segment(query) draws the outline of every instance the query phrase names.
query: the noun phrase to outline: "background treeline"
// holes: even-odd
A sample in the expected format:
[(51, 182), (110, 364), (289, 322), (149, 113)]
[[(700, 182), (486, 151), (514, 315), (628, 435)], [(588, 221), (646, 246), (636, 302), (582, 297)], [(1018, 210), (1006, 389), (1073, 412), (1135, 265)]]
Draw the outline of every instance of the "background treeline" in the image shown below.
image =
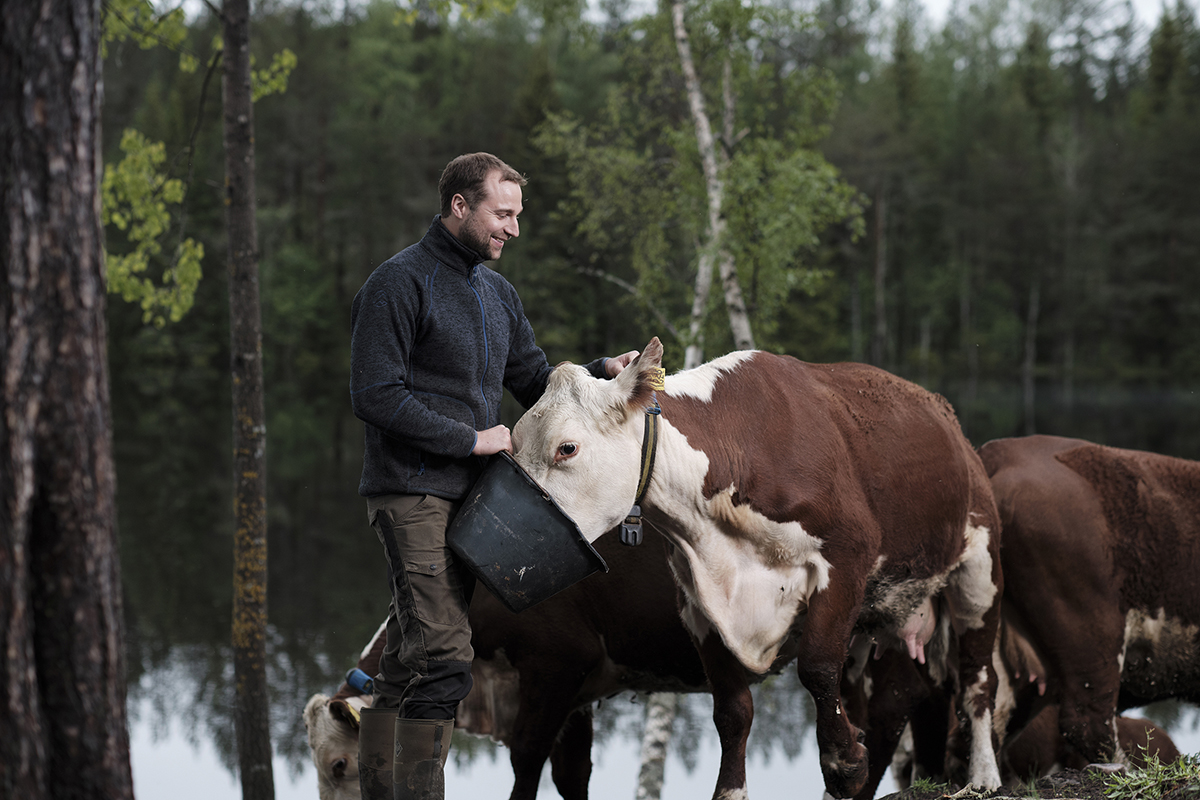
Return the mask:
[[(754, 144), (761, 169), (735, 175), (745, 186), (725, 207), (757, 345), (810, 360), (868, 360), (933, 386), (956, 380), (1055, 381), (1069, 404), (1077, 382), (1136, 380), (1187, 386), (1200, 378), (1200, 39), (1188, 5), (1165, 8), (1150, 32), (1137, 26), (1131, 7), (1097, 0), (995, 0), (955, 8), (937, 28), (914, 0), (882, 8), (873, 0), (827, 0), (811, 8), (755, 7), (739, 41), (738, 104), (729, 154)], [(591, 357), (662, 336), (679, 366), (704, 211), (686, 187), (700, 174), (679, 67), (664, 12), (637, 14), (617, 0), (588, 9), (562, 0), (536, 0), (480, 19), (449, 22), (431, 13), (404, 14), (391, 4), (261, 3), (254, 32), (262, 63), (284, 47), (299, 58), (286, 92), (256, 106), (259, 216), (270, 413), (277, 438), (297, 446), (281, 463), (355, 439), (344, 423), (348, 310), (352, 296), (374, 265), (420, 236), (436, 209), (436, 178), (450, 156), (477, 148), (495, 151), (529, 175), (523, 237), (500, 265), (521, 292), (550, 359)], [(223, 317), (219, 81), (179, 71), (171, 47), (143, 51), (126, 42), (106, 59), (106, 145), (115, 163), (122, 130), (132, 127), (165, 144), (174, 174), (193, 176), (185, 203), (186, 234), (205, 244), (204, 278), (191, 320), (162, 332), (142, 330), (137, 316), (113, 304), (116, 374), (151, 381), (140, 359), (185, 358), (188, 367), (222, 369)], [(820, 190), (803, 221), (769, 199), (786, 193), (790, 175), (770, 168), (806, 148), (817, 148), (849, 184)], [(720, 0), (689, 8), (695, 50), (715, 117), (722, 106), (720, 68), (729, 43)], [(705, 327), (706, 358), (732, 346), (716, 290)], [(180, 49), (204, 56), (217, 24), (202, 11)], [(777, 234), (804, 224), (802, 236)]]

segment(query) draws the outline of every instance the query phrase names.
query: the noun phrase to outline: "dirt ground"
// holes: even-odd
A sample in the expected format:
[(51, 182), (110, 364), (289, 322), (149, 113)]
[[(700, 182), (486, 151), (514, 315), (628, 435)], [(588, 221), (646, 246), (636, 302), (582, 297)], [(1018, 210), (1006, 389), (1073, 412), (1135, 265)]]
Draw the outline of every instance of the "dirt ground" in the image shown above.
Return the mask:
[[(1040, 779), (1033, 784), (1004, 787), (996, 791), (981, 793), (970, 790), (954, 791), (958, 788), (942, 786), (933, 790), (913, 788), (886, 796), (883, 800), (999, 800), (1013, 798), (1039, 798), (1043, 800), (1109, 800), (1105, 788), (1107, 775), (1096, 769), (1081, 770), (1065, 770)], [(1161, 792), (1152, 796), (1148, 794), (1139, 796), (1144, 800), (1200, 800), (1200, 783), (1192, 781), (1158, 787)], [(1137, 800), (1126, 795), (1122, 800)]]

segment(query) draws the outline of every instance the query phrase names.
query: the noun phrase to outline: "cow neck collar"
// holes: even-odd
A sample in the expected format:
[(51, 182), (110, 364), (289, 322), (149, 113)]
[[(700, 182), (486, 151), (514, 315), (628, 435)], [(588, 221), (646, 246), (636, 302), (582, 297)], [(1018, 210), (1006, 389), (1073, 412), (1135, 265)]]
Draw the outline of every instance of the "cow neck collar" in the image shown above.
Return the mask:
[(644, 414), (644, 433), (641, 452), (639, 481), (634, 504), (621, 526), (620, 537), (622, 544), (633, 546), (639, 545), (643, 540), (641, 516), (641, 507), (652, 476), (657, 448), (658, 432), (658, 421), (661, 415), (661, 408), (657, 399), (657, 390), (664, 390), (665, 370), (661, 368), (653, 368), (650, 372), (652, 390), (652, 405), (646, 408)]

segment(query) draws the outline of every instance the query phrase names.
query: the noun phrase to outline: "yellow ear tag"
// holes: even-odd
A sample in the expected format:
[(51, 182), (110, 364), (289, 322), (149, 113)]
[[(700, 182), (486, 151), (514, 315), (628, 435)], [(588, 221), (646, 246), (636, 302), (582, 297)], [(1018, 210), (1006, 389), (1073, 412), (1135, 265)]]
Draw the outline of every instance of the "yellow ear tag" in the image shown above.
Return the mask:
[(652, 389), (659, 391), (665, 390), (665, 369), (660, 367), (658, 368), (652, 368), (648, 370), (648, 375)]

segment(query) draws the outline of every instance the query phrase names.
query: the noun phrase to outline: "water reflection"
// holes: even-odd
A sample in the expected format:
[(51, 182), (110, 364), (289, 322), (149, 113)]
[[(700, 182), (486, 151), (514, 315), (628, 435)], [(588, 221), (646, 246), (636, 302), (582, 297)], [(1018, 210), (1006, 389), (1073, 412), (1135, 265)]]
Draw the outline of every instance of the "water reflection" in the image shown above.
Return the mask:
[[(190, 742), (207, 741), (230, 774), (235, 768), (229, 635), (232, 587), (228, 387), (224, 372), (211, 366), (223, 357), (221, 347), (172, 338), (170, 332), (152, 334), (162, 340), (140, 343), (136, 353), (114, 356), (114, 414), (119, 482), (120, 533), (128, 640), (128, 674), (131, 722), (156, 734), (179, 729)], [(268, 649), (273, 743), (291, 775), (308, 769), (308, 752), (300, 711), (312, 692), (333, 690), (377, 626), (388, 603), (383, 562), (356, 491), (361, 429), (344, 411), (338, 422), (296, 419), (300, 405), (294, 398), (284, 406), (294, 417), (270, 432), (270, 635)], [(1035, 423), (1038, 430), (1200, 460), (1200, 400), (1194, 392), (1153, 388), (1108, 387), (1076, 392), (1070, 407), (1052, 387), (1043, 387)], [(756, 688), (756, 712), (750, 747), (755, 757), (793, 759), (803, 753), (812, 715), (810, 700), (790, 671)], [(1022, 397), (1017, 387), (982, 385), (936, 387), (957, 406), (968, 436), (977, 443), (1022, 432)], [(712, 738), (711, 701), (691, 696), (681, 703), (673, 752), (691, 770)], [(643, 706), (620, 696), (599, 705), (596, 718), (596, 746), (640, 736)], [(507, 762), (506, 753), (478, 738), (453, 751), (459, 764), (480, 758)], [(1195, 714), (1159, 704), (1148, 714), (1160, 722), (1195, 724)], [(332, 408), (344, 389), (339, 380), (319, 408)], [(300, 432), (301, 444), (280, 440), (281, 432)]]

